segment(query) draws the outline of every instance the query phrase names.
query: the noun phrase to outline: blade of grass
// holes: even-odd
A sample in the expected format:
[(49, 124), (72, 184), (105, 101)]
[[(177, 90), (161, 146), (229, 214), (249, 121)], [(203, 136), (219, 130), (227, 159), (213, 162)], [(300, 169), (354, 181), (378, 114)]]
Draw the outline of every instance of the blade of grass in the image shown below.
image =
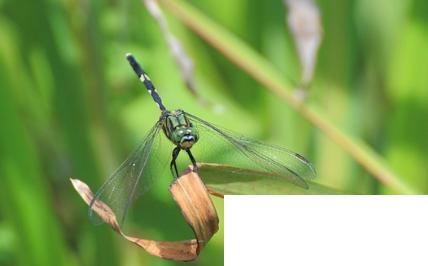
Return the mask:
[(23, 125), (23, 120), (19, 115), (16, 101), (12, 97), (13, 93), (12, 80), (19, 69), (14, 69), (7, 62), (6, 58), (17, 59), (16, 53), (4, 53), (3, 51), (15, 51), (9, 47), (16, 42), (8, 35), (4, 35), (2, 47), (7, 49), (0, 51), (0, 83), (2, 87), (0, 91), (0, 120), (2, 124), (0, 132), (0, 167), (1, 185), (0, 206), (2, 218), (12, 225), (13, 234), (18, 238), (16, 247), (12, 247), (17, 255), (16, 261), (21, 265), (70, 265), (74, 264), (67, 249), (65, 236), (60, 230), (60, 225), (52, 207), (53, 203), (50, 190), (43, 176), (35, 148), (26, 129)]
[(242, 41), (218, 25), (189, 5), (181, 1), (163, 0), (159, 0), (160, 3), (190, 29), (211, 45), (232, 62), (281, 99), (312, 124), (346, 151), (351, 156), (373, 176), (386, 186), (399, 193), (408, 194), (415, 194), (419, 192), (407, 184), (390, 169), (379, 154), (362, 141), (345, 133), (323, 116), (321, 111), (315, 106), (304, 103), (299, 98), (294, 96), (291, 90), (292, 86), (283, 79), (276, 69), (266, 60)]
[[(18, 124), (23, 128), (15, 134), (2, 129), (1, 133), (9, 137), (4, 142), (14, 151), (6, 154), (22, 154), (22, 159), (15, 159), (15, 166), (17, 173), (9, 176), (14, 183), (19, 182), (23, 183), (10, 189), (3, 188), (20, 202), (28, 199), (28, 214), (17, 216), (16, 224), (22, 224), (17, 232), (29, 233), (27, 238), (33, 242), (34, 248), (27, 251), (17, 246), (20, 257), (27, 256), (34, 265), (63, 265), (67, 263), (56, 262), (56, 254), (70, 251), (69, 247), (55, 243), (49, 244), (44, 242), (53, 241), (54, 228), (50, 222), (46, 224), (46, 230), (40, 224), (42, 219), (51, 221), (50, 216), (44, 214), (55, 206), (56, 210), (54, 221), (58, 221), (69, 204), (67, 191), (61, 190), (61, 185), (66, 179), (60, 180), (65, 172), (71, 172), (75, 175), (93, 178), (100, 176), (90, 137), (90, 127), (93, 123), (88, 114), (91, 110), (86, 103), (83, 80), (87, 71), (81, 71), (77, 60), (75, 43), (70, 33), (66, 18), (70, 10), (53, 4), (49, 0), (25, 3), (28, 9), (21, 9), (19, 4), (9, 5), (9, 14), (14, 14), (13, 24), (16, 29), (10, 34), (0, 34), (4, 36), (17, 36), (9, 45), (2, 36), (2, 48), (8, 46), (18, 50), (0, 49), (1, 66), (5, 67), (8, 72), (2, 71), (13, 86), (3, 85), (0, 79), (0, 86), (6, 88), (7, 97), (3, 97), (0, 101), (21, 103), (13, 105), (19, 118)], [(83, 264), (92, 265), (96, 263), (104, 265), (119, 265), (111, 236), (100, 231), (82, 238), (67, 231), (59, 231), (59, 235), (79, 247), (79, 258)], [(35, 87), (44, 82), (36, 83), (31, 80), (33, 73), (28, 72), (27, 58), (32, 58), (35, 50), (45, 62), (47, 75), (40, 77), (53, 88), (48, 97), (49, 111), (35, 117), (42, 104), (37, 97), (39, 92), (49, 88)], [(24, 144), (20, 136), (25, 133), (24, 138), (28, 138), (26, 146), (35, 149), (31, 153), (23, 149), (13, 148), (12, 145), (18, 143)], [(28, 161), (36, 161), (40, 168), (35, 173), (22, 162)], [(40, 205), (39, 199), (50, 198), (52, 204)], [(42, 258), (48, 262), (34, 260), (31, 251)], [(45, 182), (44, 190), (38, 189), (34, 184)], [(26, 223), (35, 227), (25, 231)], [(12, 124), (0, 118), (4, 125)], [(5, 112), (8, 118), (13, 111)], [(30, 189), (27, 193), (21, 186)], [(33, 96), (30, 101), (27, 95)], [(76, 216), (72, 219), (82, 219)], [(46, 121), (46, 125), (39, 122)], [(43, 162), (43, 167), (39, 166)]]
[(347, 194), (317, 183), (308, 180), (309, 189), (305, 189), (297, 186), (283, 179), (273, 177), (268, 173), (260, 172), (248, 169), (244, 169), (231, 166), (207, 163), (200, 163), (198, 164), (200, 175), (211, 194), (222, 197), (224, 195), (324, 195)]

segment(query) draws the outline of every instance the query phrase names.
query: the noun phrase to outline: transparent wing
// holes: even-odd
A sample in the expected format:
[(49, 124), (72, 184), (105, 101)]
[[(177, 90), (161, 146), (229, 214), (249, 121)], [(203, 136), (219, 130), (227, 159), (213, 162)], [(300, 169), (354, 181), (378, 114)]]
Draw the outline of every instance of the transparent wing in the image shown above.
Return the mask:
[(107, 204), (112, 209), (116, 215), (119, 223), (123, 224), (127, 212), (132, 202), (140, 195), (147, 191), (150, 187), (152, 183), (152, 179), (147, 170), (154, 143), (160, 134), (158, 134), (162, 126), (162, 122), (160, 119), (152, 129), (148, 132), (143, 141), (128, 157), (110, 177), (106, 181), (96, 193), (92, 201), (89, 206), (89, 214), (91, 221), (97, 224), (103, 222), (99, 216), (93, 211), (92, 206), (95, 200), (100, 200)]
[[(276, 178), (282, 178), (296, 185), (308, 189), (307, 180), (315, 178), (316, 174), (315, 169), (309, 161), (299, 154), (284, 148), (266, 144), (260, 142), (234, 133), (228, 130), (222, 129), (191, 114), (186, 113), (194, 125), (199, 130), (200, 140), (192, 149), (192, 153), (194, 151), (195, 156), (202, 155), (208, 153), (220, 155), (212, 158), (203, 158), (203, 161), (210, 160), (214, 163), (221, 163), (250, 169), (259, 170), (271, 173)], [(205, 147), (205, 151), (199, 151)], [(198, 157), (195, 159), (202, 161)], [(210, 144), (205, 143), (210, 142)]]

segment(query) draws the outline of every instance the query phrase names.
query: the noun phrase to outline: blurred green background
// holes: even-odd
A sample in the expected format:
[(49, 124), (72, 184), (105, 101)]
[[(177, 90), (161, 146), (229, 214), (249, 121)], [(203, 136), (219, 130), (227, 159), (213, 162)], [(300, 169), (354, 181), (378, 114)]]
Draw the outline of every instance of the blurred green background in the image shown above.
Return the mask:
[[(1, 0), (0, 8), (0, 265), (175, 265), (181, 264), (152, 257), (122, 239), (106, 226), (92, 226), (87, 217), (87, 208), (70, 184), (68, 177), (80, 178), (95, 189), (124, 160), (158, 118), (159, 112), (148, 94), (132, 73), (124, 57), (126, 52), (132, 52), (142, 63), (169, 109), (183, 108), (219, 125), (264, 141), (281, 145), (302, 153), (313, 162), (318, 172), (317, 182), (345, 191), (362, 194), (393, 193), (371, 176), (342, 149), (203, 41), (166, 12), (172, 31), (182, 42), (195, 64), (195, 77), (200, 95), (223, 107), (223, 112), (216, 112), (197, 103), (182, 82), (176, 65), (154, 19), (149, 15), (141, 1)], [(428, 2), (421, 0), (371, 0), (349, 1), (320, 1), (324, 33), (310, 99), (320, 106), (329, 120), (349, 134), (363, 140), (384, 157), (386, 163), (402, 180), (421, 193), (428, 193), (428, 51)], [(299, 80), (300, 68), (293, 42), (285, 23), (285, 12), (282, 1), (206, 0), (190, 2), (193, 6), (247, 43), (265, 57), (289, 80), (295, 83)], [(162, 175), (149, 195), (145, 196), (128, 231), (148, 238), (171, 240), (193, 237), (167, 191), (170, 175)], [(221, 228), (198, 259), (189, 265), (223, 265), (223, 225), (221, 221)], [(221, 220), (223, 200), (214, 199)]]

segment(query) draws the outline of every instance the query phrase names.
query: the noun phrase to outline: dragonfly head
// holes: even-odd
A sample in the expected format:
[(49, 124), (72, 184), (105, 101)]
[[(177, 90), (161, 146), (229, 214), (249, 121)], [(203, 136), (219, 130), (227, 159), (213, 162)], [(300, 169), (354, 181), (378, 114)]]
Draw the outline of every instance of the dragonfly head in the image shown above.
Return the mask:
[(188, 149), (192, 147), (199, 139), (199, 135), (197, 129), (193, 127), (192, 123), (190, 122), (185, 113), (181, 110), (177, 110), (167, 114), (167, 115), (163, 129), (166, 135), (171, 141), (182, 149)]
[(174, 131), (173, 136), (174, 139), (176, 144), (182, 149), (188, 149), (190, 148), (198, 141), (199, 135), (195, 127), (189, 126), (191, 127), (186, 127), (178, 128)]

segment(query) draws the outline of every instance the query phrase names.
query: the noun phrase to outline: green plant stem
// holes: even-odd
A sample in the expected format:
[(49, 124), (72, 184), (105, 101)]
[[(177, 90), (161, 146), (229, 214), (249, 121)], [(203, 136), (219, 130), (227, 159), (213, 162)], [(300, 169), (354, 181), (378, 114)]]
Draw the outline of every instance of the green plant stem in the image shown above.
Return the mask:
[(305, 103), (299, 98), (294, 96), (291, 89), (291, 86), (284, 81), (281, 76), (266, 59), (261, 56), (242, 41), (184, 2), (175, 0), (159, 0), (163, 7), (170, 11), (183, 23), (232, 62), (238, 66), (270, 91), (282, 99), (297, 112), (346, 151), (350, 155), (374, 177), (388, 187), (399, 193), (408, 194), (416, 194), (418, 192), (407, 184), (392, 171), (386, 165), (381, 156), (366, 144), (361, 141), (346, 134), (324, 117), (316, 107)]

